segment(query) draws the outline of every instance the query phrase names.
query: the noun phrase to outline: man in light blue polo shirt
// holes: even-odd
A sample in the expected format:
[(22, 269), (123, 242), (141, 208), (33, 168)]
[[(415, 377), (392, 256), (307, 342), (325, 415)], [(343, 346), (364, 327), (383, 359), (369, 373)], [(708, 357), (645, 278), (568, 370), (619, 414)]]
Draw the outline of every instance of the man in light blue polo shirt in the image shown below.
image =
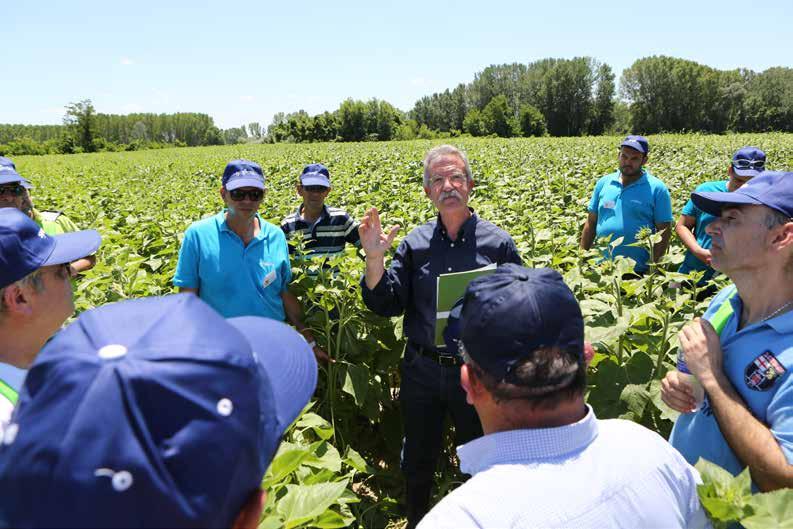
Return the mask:
[(644, 169), (649, 151), (648, 140), (642, 136), (628, 136), (621, 144), (618, 158), (619, 170), (600, 178), (595, 187), (588, 209), (588, 217), (583, 228), (580, 243), (581, 248), (587, 250), (591, 248), (595, 238), (610, 237), (612, 241), (623, 236), (623, 241), (612, 251), (608, 248), (604, 248), (604, 256), (610, 258), (619, 255), (631, 258), (636, 262), (635, 272), (641, 274), (648, 270), (649, 253), (642, 247), (629, 246), (636, 241), (636, 235), (641, 228), (648, 227), (652, 232), (662, 232), (662, 240), (653, 247), (653, 261), (658, 261), (666, 251), (669, 243), (672, 214), (670, 194), (664, 183)]
[(702, 319), (691, 322), (680, 332), (680, 346), (687, 368), (706, 392), (704, 403), (694, 401), (691, 379), (677, 371), (669, 372), (662, 382), (662, 399), (671, 407), (681, 412), (670, 437), (671, 442), (692, 464), (702, 457), (736, 474), (748, 465), (755, 488), (764, 491), (793, 486), (793, 309), (793, 173), (763, 172), (735, 192), (694, 192), (691, 197), (698, 208), (717, 217), (706, 229), (712, 238), (712, 266), (735, 282), (716, 296)]
[(195, 293), (224, 317), (257, 316), (283, 321), (288, 319), (312, 346), (318, 358), (327, 358), (323, 350), (318, 347), (311, 332), (303, 323), (299, 301), (287, 290), (292, 276), (286, 239), (281, 229), (265, 221), (258, 213), (265, 191), (264, 176), (259, 165), (247, 160), (233, 160), (225, 167), (220, 194), (227, 207), (215, 216), (194, 222), (185, 233), (173, 282), (181, 291)]
[[(698, 208), (691, 198), (685, 205), (675, 227), (675, 231), (687, 249), (684, 260), (677, 272), (687, 274), (693, 271), (704, 271), (704, 275), (697, 284), (703, 286), (714, 276), (715, 271), (710, 265), (711, 253), (710, 255), (711, 238), (705, 229), (716, 217)], [(759, 149), (751, 146), (739, 149), (734, 155), (728, 170), (728, 180), (706, 182), (696, 187), (695, 192), (729, 192), (737, 190), (749, 180), (764, 170), (766, 159), (765, 153)], [(714, 288), (710, 295), (716, 293)]]

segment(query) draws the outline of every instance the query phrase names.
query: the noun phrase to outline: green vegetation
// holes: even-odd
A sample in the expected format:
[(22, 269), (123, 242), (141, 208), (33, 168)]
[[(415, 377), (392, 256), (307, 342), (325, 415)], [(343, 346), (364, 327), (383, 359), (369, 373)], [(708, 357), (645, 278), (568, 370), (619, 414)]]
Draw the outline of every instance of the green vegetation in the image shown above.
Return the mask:
[[(432, 206), (421, 191), (422, 157), (434, 141), (403, 142), (248, 145), (14, 158), (21, 173), (33, 182), (36, 207), (63, 209), (78, 225), (97, 228), (104, 236), (96, 268), (75, 284), (78, 311), (125, 298), (169, 294), (183, 230), (193, 221), (220, 210), (220, 175), (227, 160), (244, 156), (261, 164), (269, 187), (261, 210), (265, 218), (275, 223), (295, 208), (294, 181), (305, 163), (320, 161), (329, 166), (334, 187), (328, 201), (360, 218), (368, 206), (378, 207), (386, 225), (401, 224), (401, 236), (433, 216)], [(695, 301), (695, 291), (670, 289), (668, 283), (682, 279), (675, 271), (683, 256), (682, 246), (675, 239), (668, 255), (641, 280), (622, 280), (632, 265), (626, 261), (599, 263), (597, 251), (583, 252), (577, 247), (586, 206), (597, 177), (616, 169), (618, 137), (479, 139), (462, 137), (456, 143), (468, 153), (476, 181), (472, 204), (478, 214), (507, 230), (514, 237), (526, 266), (550, 266), (561, 272), (581, 303), (587, 326), (587, 337), (597, 349), (589, 374), (588, 400), (601, 418), (620, 417), (635, 421), (667, 436), (675, 414), (660, 402), (659, 381), (674, 364), (678, 329), (707, 306)], [(383, 527), (399, 520), (401, 422), (396, 397), (399, 384), (397, 364), (404, 345), (400, 317), (390, 320), (373, 315), (362, 306), (358, 284), (364, 263), (352, 251), (336, 260), (337, 274), (318, 268), (313, 276), (295, 262), (295, 290), (309, 310), (307, 320), (320, 344), (337, 362), (323, 367), (312, 411), (298, 420), (265, 480), (271, 492), (264, 527), (289, 526), (343, 527), (355, 520), (363, 527)], [(756, 134), (719, 136), (668, 135), (652, 136), (649, 169), (668, 184), (677, 213), (697, 183), (725, 177), (730, 158), (737, 148), (751, 143), (767, 151), (770, 168), (793, 168), (793, 134)], [(459, 480), (451, 461), (442, 461), (437, 476), (442, 495)], [(722, 487), (706, 493), (724, 496)]]

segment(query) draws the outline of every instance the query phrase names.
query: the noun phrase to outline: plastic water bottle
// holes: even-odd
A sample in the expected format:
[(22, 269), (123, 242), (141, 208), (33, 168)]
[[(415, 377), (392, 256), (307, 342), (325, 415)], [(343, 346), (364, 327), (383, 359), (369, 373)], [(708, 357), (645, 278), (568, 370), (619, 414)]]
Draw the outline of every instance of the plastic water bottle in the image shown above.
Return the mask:
[(701, 408), (704, 401), (704, 389), (697, 379), (689, 370), (686, 363), (683, 348), (678, 348), (677, 370), (681, 373), (682, 377), (687, 380), (692, 389), (695, 402), (695, 407), (694, 411), (698, 411)]

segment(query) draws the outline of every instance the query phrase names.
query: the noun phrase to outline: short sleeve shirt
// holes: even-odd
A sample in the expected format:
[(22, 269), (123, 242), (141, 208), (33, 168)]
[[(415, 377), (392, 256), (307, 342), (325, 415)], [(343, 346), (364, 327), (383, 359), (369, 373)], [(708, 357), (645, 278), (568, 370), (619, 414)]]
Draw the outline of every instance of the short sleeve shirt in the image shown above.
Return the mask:
[[(738, 330), (737, 326), (742, 308), (742, 302), (732, 287), (727, 287), (714, 298), (704, 315), (709, 320), (725, 301), (732, 305), (733, 313), (727, 321), (720, 335), (720, 340), (724, 355), (724, 372), (751, 412), (758, 420), (769, 426), (772, 433), (789, 463), (793, 464), (793, 368), (793, 310), (765, 321), (752, 324)], [(673, 428), (670, 441), (692, 465), (701, 457), (721, 466), (736, 475), (747, 466), (738, 459), (724, 438), (706, 396), (704, 404), (697, 412), (680, 415)]]
[[(689, 198), (682, 211), (682, 215), (693, 217), (696, 221), (694, 233), (698, 244), (704, 249), (710, 249), (711, 245), (711, 237), (706, 231), (707, 227), (716, 217), (699, 209)], [(714, 275), (715, 271), (710, 267), (698, 259), (694, 254), (687, 249), (684, 260), (678, 271), (681, 273), (688, 273), (691, 271), (699, 271), (703, 270), (707, 272), (703, 279), (708, 279)], [(704, 182), (696, 188), (695, 192), (727, 192), (727, 181)]]
[(644, 248), (628, 246), (636, 241), (636, 234), (642, 227), (648, 227), (655, 233), (655, 224), (672, 222), (671, 198), (668, 190), (663, 182), (646, 171), (634, 182), (623, 187), (620, 171), (616, 171), (599, 179), (596, 185), (588, 208), (588, 212), (597, 214), (596, 234), (598, 238), (610, 236), (612, 240), (623, 237), (622, 243), (614, 249), (613, 255), (609, 255), (609, 248), (604, 249), (604, 256), (608, 258), (618, 255), (633, 258), (636, 262), (635, 270), (642, 273), (648, 269), (649, 253)]
[(42, 212), (32, 209), (32, 218), (37, 224), (43, 228), (46, 234), (51, 236), (78, 231), (79, 229), (67, 216), (59, 212), (46, 211)]
[(225, 210), (212, 217), (193, 223), (185, 233), (173, 282), (175, 286), (186, 288), (197, 288), (200, 297), (226, 318), (242, 316), (261, 316), (283, 321), (285, 316), (281, 295), (287, 288), (291, 278), (291, 269), (285, 236), (280, 228), (266, 222), (257, 214), (261, 228), (259, 234), (245, 246), (239, 236), (227, 226)]

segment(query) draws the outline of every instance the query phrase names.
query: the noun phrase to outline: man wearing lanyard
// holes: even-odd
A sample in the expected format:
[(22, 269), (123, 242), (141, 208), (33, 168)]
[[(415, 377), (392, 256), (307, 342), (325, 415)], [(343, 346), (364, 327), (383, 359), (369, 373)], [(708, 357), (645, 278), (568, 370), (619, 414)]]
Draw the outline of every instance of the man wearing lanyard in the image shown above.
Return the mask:
[(465, 153), (446, 144), (430, 150), (424, 160), (423, 189), (438, 211), (436, 218), (412, 230), (400, 244), (387, 271), (384, 265), (384, 256), (396, 236), (398, 225), (385, 234), (376, 208), (370, 209), (362, 220), (359, 230), (362, 247), (366, 256), (365, 274), (361, 282), (363, 301), (370, 309), (383, 316), (404, 315), (404, 333), (408, 340), (401, 368), (401, 386), (399, 395), (404, 425), (404, 440), (401, 466), (406, 479), (408, 527), (414, 527), (428, 510), (434, 472), (441, 449), (444, 419), (450, 413), (458, 445), (482, 435), (481, 425), (473, 407), (467, 403), (459, 381), (461, 362), (454, 352), (435, 347), (436, 301), (436, 281), (440, 274), (477, 269), (490, 264), (521, 263), (515, 244), (507, 233), (476, 215), (467, 205), (474, 181)]

